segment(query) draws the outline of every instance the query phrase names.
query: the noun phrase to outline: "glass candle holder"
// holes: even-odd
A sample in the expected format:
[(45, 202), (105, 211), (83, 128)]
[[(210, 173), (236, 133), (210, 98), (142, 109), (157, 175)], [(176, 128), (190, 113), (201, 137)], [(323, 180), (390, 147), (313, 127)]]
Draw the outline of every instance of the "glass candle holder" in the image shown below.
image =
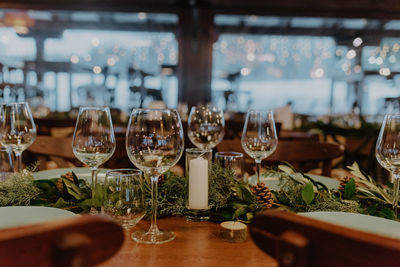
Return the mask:
[(222, 167), (227, 168), (229, 168), (233, 170), (235, 176), (234, 177), (237, 181), (244, 182), (244, 166), (243, 153), (235, 152), (217, 152), (215, 155), (215, 161), (219, 163)]
[(209, 219), (209, 176), (212, 160), (212, 149), (202, 150), (198, 148), (187, 148), (186, 151), (186, 175), (188, 178), (187, 212), (186, 219), (193, 221), (205, 221)]

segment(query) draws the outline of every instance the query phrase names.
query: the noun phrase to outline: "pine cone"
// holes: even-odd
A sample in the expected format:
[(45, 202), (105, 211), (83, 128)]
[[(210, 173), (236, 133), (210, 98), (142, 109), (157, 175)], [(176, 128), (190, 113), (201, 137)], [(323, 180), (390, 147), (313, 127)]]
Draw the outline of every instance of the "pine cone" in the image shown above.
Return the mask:
[(58, 192), (62, 194), (64, 191), (64, 186), (63, 182), (61, 178), (60, 178), (57, 180), (56, 187), (58, 191)]
[(263, 183), (257, 183), (257, 185), (253, 186), (252, 189), (253, 194), (255, 195), (258, 201), (263, 207), (263, 208), (267, 209), (272, 207), (274, 201), (273, 198), (272, 193), (268, 187)]
[(61, 176), (62, 177), (67, 179), (72, 182), (74, 182), (74, 180), (72, 172), (69, 172)]
[[(339, 191), (344, 192), (344, 189), (346, 185), (352, 178), (353, 177), (347, 176), (344, 177), (340, 180)], [(356, 186), (357, 188), (357, 184), (356, 182)]]

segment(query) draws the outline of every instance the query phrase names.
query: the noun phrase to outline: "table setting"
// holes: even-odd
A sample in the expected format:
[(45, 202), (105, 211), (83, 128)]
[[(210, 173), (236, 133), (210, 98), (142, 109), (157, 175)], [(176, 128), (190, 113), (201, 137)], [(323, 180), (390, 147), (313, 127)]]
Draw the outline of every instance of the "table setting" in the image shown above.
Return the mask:
[[(263, 172), (261, 162), (274, 152), (279, 141), (276, 132), (273, 111), (249, 110), (244, 125), (241, 142), (243, 149), (255, 162), (255, 175), (244, 177), (243, 153), (218, 151), (214, 154), (213, 149), (223, 140), (225, 123), (222, 109), (208, 105), (193, 107), (188, 118), (188, 135), (195, 148), (184, 148), (184, 132), (178, 111), (171, 109), (133, 109), (127, 127), (125, 145), (127, 156), (136, 168), (105, 169), (99, 167), (113, 155), (116, 145), (109, 107), (80, 107), (71, 147), (76, 157), (89, 168), (71, 168), (37, 171), (33, 165), (22, 169), (21, 153), (35, 141), (36, 129), (27, 104), (1, 105), (0, 122), (0, 143), (4, 147), (2, 157), (2, 173), (0, 184), (0, 219), (0, 231), (9, 228), (88, 214), (112, 218), (125, 232), (124, 244), (118, 257), (110, 260), (110, 264), (120, 263), (136, 255), (142, 263), (148, 260), (152, 251), (162, 252), (155, 247), (168, 243), (167, 250), (172, 252), (175, 245), (191, 255), (184, 246), (201, 248), (208, 253), (215, 248), (223, 249), (223, 244), (231, 248), (243, 249), (247, 254), (239, 253), (240, 262), (256, 266), (267, 259), (271, 266), (275, 266), (274, 262), (259, 250), (248, 235), (248, 228), (255, 217), (268, 210), (284, 211), (328, 223), (395, 239), (400, 238), (400, 224), (397, 217), (399, 181), (397, 162), (400, 154), (396, 149), (400, 122), (399, 115), (386, 115), (376, 147), (376, 156), (380, 164), (391, 172), (393, 182), (386, 185), (379, 184), (370, 176), (362, 171), (357, 163), (347, 167), (350, 175), (339, 180), (305, 173), (286, 162), (268, 168)], [(182, 156), (185, 160), (185, 176), (174, 173), (171, 168), (180, 162)], [(166, 264), (179, 261), (180, 257), (173, 259), (161, 253), (158, 263)], [(200, 262), (209, 264), (216, 262), (203, 255), (206, 259)], [(253, 261), (247, 255), (256, 255)]]

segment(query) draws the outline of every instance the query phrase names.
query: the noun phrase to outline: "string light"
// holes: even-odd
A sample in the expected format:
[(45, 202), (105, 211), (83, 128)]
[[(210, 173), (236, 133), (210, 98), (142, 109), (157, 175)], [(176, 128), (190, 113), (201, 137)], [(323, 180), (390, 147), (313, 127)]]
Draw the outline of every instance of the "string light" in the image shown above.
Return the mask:
[(355, 47), (359, 47), (363, 42), (362, 38), (358, 37), (354, 39), (353, 42), (353, 46)]
[(138, 18), (141, 20), (143, 20), (147, 18), (147, 14), (143, 12), (139, 12), (138, 14)]
[(91, 42), (92, 46), (97, 47), (98, 47), (100, 43), (99, 39), (95, 37), (96, 38), (92, 38)]
[(346, 57), (349, 59), (354, 59), (352, 58), (356, 57), (357, 54), (355, 50), (351, 49), (347, 52)]
[(368, 58), (368, 62), (371, 64), (375, 64), (376, 62), (376, 58), (372, 56)]
[(383, 76), (389, 76), (391, 73), (390, 69), (386, 67), (383, 67), (385, 68), (381, 68), (379, 71), (379, 74)]
[(246, 68), (242, 68), (240, 71), (241, 75), (246, 76), (250, 74), (251, 72), (251, 70), (249, 68), (245, 67)]
[(95, 74), (99, 74), (103, 71), (102, 70), (100, 66), (97, 66), (93, 67), (93, 71)]
[(75, 64), (79, 63), (79, 57), (75, 55), (73, 55), (73, 57), (72, 55), (70, 59), (71, 63)]
[(376, 60), (376, 64), (379, 65), (383, 64), (383, 60), (382, 57), (377, 57)]

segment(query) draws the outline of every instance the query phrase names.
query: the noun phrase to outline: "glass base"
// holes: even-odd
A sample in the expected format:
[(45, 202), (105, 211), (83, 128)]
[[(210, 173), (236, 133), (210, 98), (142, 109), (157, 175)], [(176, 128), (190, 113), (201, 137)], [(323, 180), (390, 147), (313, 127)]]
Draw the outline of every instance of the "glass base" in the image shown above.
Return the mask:
[(150, 232), (142, 230), (132, 233), (131, 238), (135, 241), (139, 243), (150, 244), (161, 244), (166, 243), (173, 240), (176, 236), (175, 233), (167, 230), (159, 230), (155, 232)]
[(208, 209), (206, 210), (188, 210), (186, 214), (186, 219), (190, 221), (208, 221), (210, 218), (209, 214), (209, 210)]
[(91, 207), (90, 212), (89, 210), (89, 214), (94, 215), (96, 215), (100, 213), (97, 209), (96, 207)]

